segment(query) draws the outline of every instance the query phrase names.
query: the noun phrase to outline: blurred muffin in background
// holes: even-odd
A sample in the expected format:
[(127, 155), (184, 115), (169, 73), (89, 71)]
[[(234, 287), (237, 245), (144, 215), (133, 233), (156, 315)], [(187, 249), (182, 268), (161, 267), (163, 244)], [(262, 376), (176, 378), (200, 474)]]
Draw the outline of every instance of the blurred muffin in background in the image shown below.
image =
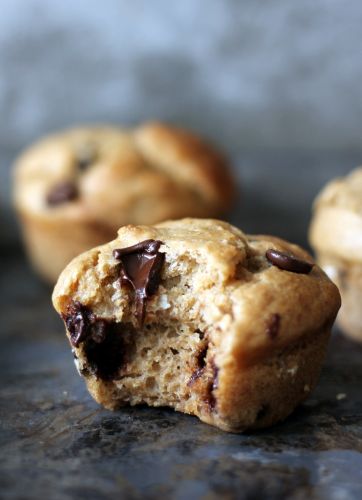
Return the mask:
[(112, 126), (89, 126), (67, 130), (44, 138), (24, 152), (17, 161), (14, 170), (14, 204), (19, 217), (25, 242), (30, 259), (37, 272), (48, 282), (55, 282), (59, 274), (68, 262), (79, 253), (114, 238), (119, 227), (127, 224), (142, 225), (189, 216), (198, 217), (213, 217), (221, 215), (230, 208), (235, 195), (234, 183), (227, 160), (218, 151), (191, 132), (160, 123), (153, 122), (133, 129), (120, 128)]
[(324, 188), (317, 198), (314, 205), (314, 211), (310, 229), (310, 242), (316, 253), (319, 262), (329, 276), (339, 287), (342, 298), (342, 305), (338, 318), (338, 322), (345, 333), (356, 340), (362, 342), (362, 168), (358, 168), (345, 177), (333, 180)]

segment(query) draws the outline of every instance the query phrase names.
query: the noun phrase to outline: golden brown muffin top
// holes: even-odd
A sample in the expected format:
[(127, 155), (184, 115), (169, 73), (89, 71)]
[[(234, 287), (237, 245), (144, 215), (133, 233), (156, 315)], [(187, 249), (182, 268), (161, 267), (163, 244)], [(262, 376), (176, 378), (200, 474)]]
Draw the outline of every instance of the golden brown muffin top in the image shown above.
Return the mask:
[[(163, 314), (172, 314), (176, 321), (196, 321), (206, 329), (212, 327), (214, 344), (220, 346), (219, 367), (231, 361), (246, 365), (267, 357), (274, 351), (305, 337), (333, 322), (340, 304), (340, 298), (337, 288), (314, 262), (309, 254), (297, 246), (271, 236), (251, 236), (224, 222), (209, 219), (186, 219), (166, 222), (153, 226), (126, 226), (119, 230), (117, 239), (83, 254), (74, 260), (61, 275), (54, 291), (53, 298), (55, 307), (62, 315), (71, 301), (78, 301), (90, 308), (102, 318), (136, 323), (134, 310), (130, 305), (130, 292), (128, 286), (119, 286), (118, 263), (113, 254), (114, 249), (125, 248), (149, 239), (162, 242), (159, 251), (166, 254), (159, 289), (147, 302), (146, 322), (157, 322)], [(293, 265), (288, 269), (278, 257), (279, 252), (285, 253), (304, 264), (304, 268)], [(275, 258), (265, 256), (270, 248), (276, 252)]]
[(229, 208), (234, 196), (234, 188), (228, 164), (225, 158), (211, 146), (190, 132), (160, 123), (148, 123), (133, 129), (124, 129), (112, 126), (95, 126), (72, 129), (47, 137), (31, 147), (18, 159), (15, 170), (15, 205), (21, 213), (28, 213), (46, 220), (64, 219), (94, 221), (116, 229), (126, 223), (146, 224), (189, 215), (204, 217), (221, 213)]

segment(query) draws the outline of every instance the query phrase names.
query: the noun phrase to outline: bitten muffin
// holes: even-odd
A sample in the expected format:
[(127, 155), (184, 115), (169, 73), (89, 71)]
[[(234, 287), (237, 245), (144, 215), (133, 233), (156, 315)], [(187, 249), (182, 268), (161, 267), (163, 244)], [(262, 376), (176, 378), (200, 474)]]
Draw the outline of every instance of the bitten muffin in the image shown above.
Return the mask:
[(248, 236), (229, 224), (215, 220), (186, 219), (150, 226), (124, 226), (114, 241), (85, 253), (71, 262), (61, 275), (53, 293), (54, 306), (64, 321), (77, 366), (95, 400), (109, 409), (145, 403), (151, 406), (168, 406), (197, 417), (228, 432), (269, 426), (285, 418), (306, 398), (317, 382), (333, 322), (340, 305), (340, 297), (336, 287), (305, 251), (294, 245), (271, 236)]
[(60, 272), (73, 257), (86, 250), (114, 238), (119, 227), (126, 224), (152, 224), (164, 220), (188, 216), (205, 217), (219, 215), (228, 209), (234, 197), (234, 185), (226, 159), (212, 147), (191, 133), (177, 128), (158, 123), (149, 123), (134, 129), (126, 129), (104, 126), (73, 129), (45, 138), (26, 151), (18, 160), (15, 167), (14, 194), (15, 206), (19, 215), (28, 252), (35, 269), (47, 280), (54, 283)]
[(310, 242), (316, 253), (318, 261), (333, 281), (338, 285), (342, 298), (342, 306), (337, 319), (340, 326), (345, 333), (356, 340), (362, 341), (362, 168), (358, 168), (345, 177), (333, 180), (324, 188), (317, 198), (314, 205), (314, 211), (310, 229)]

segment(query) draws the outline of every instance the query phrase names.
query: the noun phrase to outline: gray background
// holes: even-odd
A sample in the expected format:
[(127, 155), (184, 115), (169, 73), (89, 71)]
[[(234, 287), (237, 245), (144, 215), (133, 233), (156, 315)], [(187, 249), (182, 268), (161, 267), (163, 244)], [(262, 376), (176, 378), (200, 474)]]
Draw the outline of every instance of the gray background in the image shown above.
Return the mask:
[(357, 0), (346, 2), (327, 0), (287, 1), (226, 0), (140, 1), (113, 0), (97, 1), (2, 0), (0, 19), (0, 109), (1, 241), (13, 244), (17, 237), (9, 206), (9, 172), (11, 162), (22, 148), (37, 137), (52, 130), (82, 122), (136, 123), (142, 119), (159, 118), (190, 127), (214, 140), (231, 156), (240, 182), (242, 197), (231, 219), (248, 231), (273, 232), (305, 244), (311, 201), (324, 182), (332, 176), (345, 173), (361, 161), (362, 97), (361, 37), (362, 3)]

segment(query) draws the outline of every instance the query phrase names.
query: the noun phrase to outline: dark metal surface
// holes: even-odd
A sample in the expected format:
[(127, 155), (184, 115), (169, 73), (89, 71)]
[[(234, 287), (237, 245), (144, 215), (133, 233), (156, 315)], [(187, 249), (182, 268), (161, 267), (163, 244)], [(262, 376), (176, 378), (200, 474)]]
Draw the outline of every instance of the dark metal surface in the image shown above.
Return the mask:
[(244, 435), (227, 434), (200, 422), (195, 418), (164, 409), (132, 408), (113, 413), (102, 409), (90, 398), (76, 372), (61, 324), (50, 306), (49, 289), (41, 285), (30, 272), (20, 255), (2, 258), (1, 279), (2, 326), (0, 360), (1, 399), (0, 460), (0, 497), (6, 499), (70, 499), (157, 498), (193, 499), (316, 498), (341, 499), (360, 498), (362, 459), (362, 348), (336, 335), (333, 339), (319, 386), (310, 399), (286, 422), (266, 431)]

